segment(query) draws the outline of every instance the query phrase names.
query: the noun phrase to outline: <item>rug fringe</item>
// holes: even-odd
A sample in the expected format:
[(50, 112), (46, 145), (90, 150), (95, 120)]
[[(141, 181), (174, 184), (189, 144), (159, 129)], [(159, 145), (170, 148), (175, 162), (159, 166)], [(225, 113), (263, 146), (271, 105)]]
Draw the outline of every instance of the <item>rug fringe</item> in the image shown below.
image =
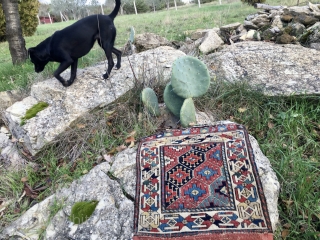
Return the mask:
[(194, 236), (186, 236), (178, 237), (170, 236), (166, 237), (148, 236), (135, 236), (134, 235), (133, 240), (169, 240), (167, 239), (176, 240), (273, 240), (273, 234), (271, 233), (227, 233), (223, 234), (202, 234)]

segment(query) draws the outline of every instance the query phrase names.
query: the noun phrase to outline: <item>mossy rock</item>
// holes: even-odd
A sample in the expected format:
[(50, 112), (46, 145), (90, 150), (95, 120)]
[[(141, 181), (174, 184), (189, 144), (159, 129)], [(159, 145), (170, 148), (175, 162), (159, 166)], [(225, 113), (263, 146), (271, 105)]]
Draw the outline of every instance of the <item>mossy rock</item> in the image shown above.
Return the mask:
[(185, 99), (177, 95), (173, 90), (171, 83), (168, 83), (164, 91), (164, 101), (167, 107), (175, 116), (180, 117), (180, 111), (182, 106)]
[(49, 104), (45, 102), (39, 102), (33, 106), (29, 109), (27, 110), (25, 116), (21, 118), (21, 122), (20, 125), (24, 125), (26, 121), (27, 120), (32, 118), (36, 116), (38, 112), (42, 111), (43, 110), (49, 106)]
[(76, 224), (80, 224), (89, 219), (92, 214), (94, 211), (98, 203), (99, 202), (94, 200), (92, 201), (86, 201), (78, 202), (74, 204), (71, 210), (70, 221), (71, 221)]

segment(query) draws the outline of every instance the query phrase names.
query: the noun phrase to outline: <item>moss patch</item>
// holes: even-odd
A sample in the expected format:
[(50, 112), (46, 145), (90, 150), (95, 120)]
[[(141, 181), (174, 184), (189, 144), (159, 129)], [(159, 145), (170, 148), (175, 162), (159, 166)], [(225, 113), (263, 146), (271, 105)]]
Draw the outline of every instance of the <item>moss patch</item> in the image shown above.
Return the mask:
[(70, 217), (70, 221), (71, 221), (76, 224), (80, 224), (85, 221), (91, 216), (95, 209), (98, 203), (99, 202), (94, 200), (92, 201), (84, 201), (75, 203), (72, 208)]
[(21, 122), (20, 125), (24, 125), (26, 121), (27, 120), (32, 118), (36, 116), (36, 114), (44, 109), (49, 106), (48, 103), (44, 102), (40, 102), (36, 104), (26, 111), (26, 112), (25, 116), (21, 118)]

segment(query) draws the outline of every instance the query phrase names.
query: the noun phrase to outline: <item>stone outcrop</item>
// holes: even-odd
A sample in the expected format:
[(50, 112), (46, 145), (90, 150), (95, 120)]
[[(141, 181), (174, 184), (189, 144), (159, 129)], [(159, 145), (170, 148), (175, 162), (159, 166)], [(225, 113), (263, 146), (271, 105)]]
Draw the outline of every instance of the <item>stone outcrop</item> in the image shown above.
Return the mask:
[(272, 43), (262, 42), (240, 42), (233, 45), (226, 46), (221, 51), (204, 56), (203, 60), (208, 67), (210, 74), (218, 79), (230, 81), (246, 81), (251, 85), (269, 95), (315, 94), (320, 94), (320, 56), (317, 50), (305, 48), (297, 45), (280, 45)]
[[(112, 102), (133, 87), (135, 80), (135, 76), (139, 79), (147, 78), (150, 79), (158, 79), (162, 81), (167, 82), (171, 72), (171, 66), (173, 62), (177, 57), (186, 55), (182, 52), (169, 47), (159, 47), (159, 48), (147, 51), (127, 57), (123, 58), (121, 69), (112, 72), (112, 76), (107, 80), (102, 80), (100, 77), (103, 72), (105, 67), (103, 62), (79, 72), (77, 79), (73, 85), (67, 88), (63, 87), (55, 78), (50, 79), (34, 84), (31, 88), (30, 96), (14, 104), (6, 110), (4, 114), (8, 124), (9, 129), (16, 138), (21, 140), (26, 151), (33, 155), (39, 152), (45, 145), (49, 143), (68, 128), (72, 126), (75, 121), (86, 113), (98, 107)], [(21, 117), (25, 116), (26, 110), (40, 101), (47, 102), (50, 106), (40, 112), (33, 118), (27, 120), (25, 124), (21, 126)]]
[[(316, 49), (319, 49), (320, 39), (319, 35), (320, 29), (320, 12), (319, 5), (309, 3), (309, 6), (279, 7), (274, 7), (263, 4), (266, 8), (254, 14), (251, 14), (246, 17), (243, 23), (235, 23), (222, 26), (218, 29), (217, 28), (211, 29), (191, 31), (186, 32), (187, 35), (190, 35), (191, 39), (195, 41), (201, 39), (205, 39), (204, 34), (214, 30), (226, 44), (232, 44), (241, 41), (272, 41), (281, 44), (301, 44), (304, 46)], [(209, 53), (207, 51), (199, 50), (205, 54)], [(188, 43), (189, 47), (192, 43)]]
[(172, 44), (165, 38), (160, 36), (153, 33), (142, 33), (144, 34), (140, 34), (136, 35), (135, 40), (134, 38), (134, 43), (136, 50), (138, 53), (144, 51), (157, 48), (157, 47), (164, 46), (172, 46)]
[(214, 30), (209, 30), (204, 37), (202, 42), (201, 43), (199, 47), (199, 49), (203, 54), (207, 54), (217, 49), (224, 43), (222, 39), (219, 36)]
[[(0, 238), (5, 240), (14, 237), (14, 239), (24, 239), (37, 240), (41, 231), (45, 230), (44, 239), (48, 240), (65, 239), (91, 239), (102, 240), (131, 239), (133, 232), (134, 210), (134, 205), (133, 200), (135, 196), (136, 178), (136, 148), (129, 148), (120, 153), (111, 160), (112, 166), (105, 162), (100, 164), (91, 170), (88, 174), (73, 182), (70, 187), (62, 188), (42, 202), (34, 206), (18, 219), (2, 231)], [(256, 140), (252, 136), (248, 136), (254, 150), (256, 162), (266, 198), (271, 221), (273, 229), (275, 230), (279, 217), (277, 207), (277, 203), (280, 187), (276, 176), (272, 169), (269, 161), (261, 151)], [(82, 201), (98, 200), (99, 202), (93, 214), (88, 220), (81, 224), (73, 224), (69, 219), (71, 208), (75, 202)], [(207, 115), (202, 113), (197, 113), (197, 119), (199, 123), (214, 124)], [(52, 219), (48, 218), (52, 204), (61, 206), (60, 210), (53, 214)]]
[[(45, 231), (44, 239), (50, 240), (65, 239), (87, 239), (108, 239), (112, 240), (121, 239), (130, 239), (133, 231), (133, 220), (134, 208), (133, 201), (125, 196), (121, 189), (121, 185), (115, 180), (113, 180), (107, 175), (110, 169), (109, 163), (105, 162), (94, 168), (87, 174), (74, 182), (68, 187), (63, 188), (59, 190), (53, 195), (29, 209), (25, 214), (2, 231), (0, 235), (0, 239), (21, 239), (38, 240), (42, 231)], [(99, 202), (93, 214), (88, 220), (81, 224), (75, 224), (69, 221), (69, 218), (73, 204), (80, 201), (89, 201), (96, 200)], [(126, 153), (119, 154), (115, 161), (121, 161), (121, 157), (125, 155), (128, 156), (134, 152), (132, 149), (128, 149)], [(61, 206), (53, 216), (49, 218), (51, 209), (54, 204), (57, 206)], [(129, 172), (123, 167), (124, 172)], [(130, 164), (136, 164), (132, 160)]]

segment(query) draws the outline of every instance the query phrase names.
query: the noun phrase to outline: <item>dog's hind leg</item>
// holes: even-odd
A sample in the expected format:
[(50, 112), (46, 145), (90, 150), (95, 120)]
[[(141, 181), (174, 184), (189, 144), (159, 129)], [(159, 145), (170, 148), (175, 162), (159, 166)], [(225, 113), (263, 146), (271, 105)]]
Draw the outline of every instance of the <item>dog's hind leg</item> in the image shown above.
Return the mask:
[(71, 65), (71, 75), (69, 81), (67, 83), (69, 87), (74, 81), (76, 77), (77, 73), (77, 71), (78, 59), (76, 59)]
[(108, 64), (108, 68), (106, 73), (104, 75), (103, 73), (103, 78), (106, 79), (110, 76), (111, 71), (114, 66), (114, 62), (112, 56), (112, 48), (110, 43), (104, 43), (103, 48), (105, 52), (107, 58)]
[(121, 58), (122, 52), (119, 50), (113, 47), (112, 52), (113, 53), (116, 55), (117, 59), (116, 69), (120, 69), (121, 65)]

